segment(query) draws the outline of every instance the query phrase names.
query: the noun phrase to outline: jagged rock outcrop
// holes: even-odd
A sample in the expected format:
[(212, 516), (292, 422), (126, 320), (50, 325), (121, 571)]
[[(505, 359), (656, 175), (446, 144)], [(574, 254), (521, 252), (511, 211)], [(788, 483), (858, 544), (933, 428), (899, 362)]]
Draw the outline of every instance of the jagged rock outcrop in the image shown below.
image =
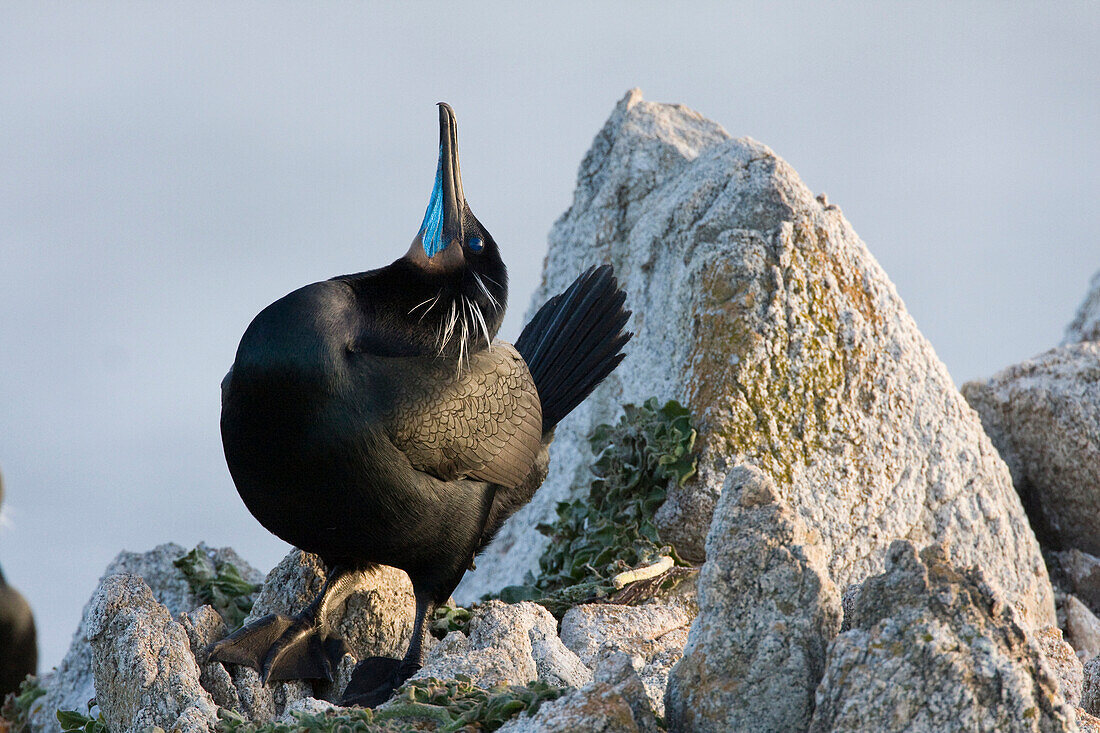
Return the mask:
[[(338, 699), (357, 660), (372, 655), (402, 655), (411, 632), (413, 607), (411, 585), (405, 573), (389, 567), (363, 573), (334, 620), (335, 629), (346, 639), (351, 650), (340, 666), (336, 683), (293, 681), (262, 685), (257, 671), (243, 666), (201, 662), (203, 648), (227, 634), (224, 618), (195, 595), (184, 573), (173, 564), (188, 552), (177, 544), (164, 544), (147, 553), (123, 552), (111, 563), (86, 609), (69, 651), (56, 671), (42, 678), (47, 694), (31, 717), (37, 731), (58, 731), (55, 713), (58, 709), (86, 711), (87, 700), (95, 697), (106, 719), (118, 730), (156, 725), (166, 729), (204, 730), (212, 724), (212, 713), (219, 705), (261, 724), (283, 715), (288, 705), (314, 697)], [(263, 583), (247, 621), (269, 613), (294, 614), (310, 600), (323, 581), (324, 567), (316, 557), (294, 550), (265, 578), (229, 548), (215, 550), (199, 545), (215, 565), (231, 562), (248, 582)]]
[(948, 561), (942, 547), (927, 547), (919, 558), (911, 543), (899, 541), (891, 545), (886, 572), (865, 581), (856, 600), (850, 630), (839, 635), (829, 647), (827, 671), (817, 691), (812, 733), (870, 730), (949, 733), (953, 731), (1077, 731), (1074, 709), (1067, 703), (1040, 650), (1017, 622), (1015, 612), (986, 581), (981, 570), (961, 570)]
[(216, 705), (200, 683), (200, 673), (184, 629), (172, 619), (166, 607), (157, 601), (146, 583), (137, 575), (113, 575), (106, 578), (89, 604), (87, 631), (93, 654), (93, 669), (97, 702), (111, 731), (140, 733), (152, 725), (183, 733), (205, 733), (216, 724)]
[(627, 606), (608, 604), (587, 604), (578, 606), (566, 612), (561, 621), (560, 636), (565, 646), (575, 653), (586, 666), (594, 668), (613, 655), (624, 653), (642, 662), (638, 673), (655, 712), (663, 717), (665, 713), (664, 698), (670, 671), (682, 655), (693, 615), (684, 603), (652, 603), (641, 606)]
[[(43, 676), (42, 681), (47, 693), (32, 715), (31, 722), (38, 731), (58, 731), (59, 727), (55, 715), (58, 709), (86, 711), (88, 700), (97, 697), (93, 673), (93, 651), (90, 639), (92, 624), (92, 600), (88, 600), (68, 652), (54, 671)], [(143, 580), (158, 603), (162, 604), (172, 617), (200, 606), (202, 602), (194, 595), (184, 574), (172, 564), (187, 553), (184, 547), (168, 542), (144, 553), (122, 552), (109, 564), (99, 582), (94, 599), (109, 577), (117, 575), (135, 575)], [(200, 543), (200, 547), (214, 563), (229, 562), (236, 566), (246, 580), (256, 583), (263, 581), (263, 575), (250, 566), (230, 548), (212, 549)]]
[(658, 733), (657, 723), (643, 685), (637, 673), (642, 661), (624, 653), (617, 653), (603, 659), (598, 665), (592, 682), (554, 701), (544, 704), (534, 716), (521, 715), (498, 729), (501, 733), (621, 733)]
[(990, 380), (965, 383), (961, 391), (980, 415), (983, 425), (1010, 469), (1016, 488), (1025, 502), (1039, 537), (1056, 548), (1074, 548), (1100, 555), (1100, 470), (1100, 342), (1087, 342), (1060, 347), (998, 372)]
[(664, 537), (689, 558), (702, 560), (704, 539), (727, 472), (740, 463), (755, 463), (775, 481), (780, 495), (807, 524), (819, 529), (831, 579), (841, 588), (880, 571), (890, 540), (944, 541), (954, 562), (981, 565), (1037, 629), (1054, 623), (1052, 595), (1039, 550), (1003, 463), (947, 372), (910, 317), (889, 280), (837, 208), (815, 198), (786, 163), (765, 146), (747, 138), (733, 139), (719, 126), (686, 107), (646, 102), (635, 89), (618, 104), (581, 164), (573, 205), (553, 227), (542, 283), (531, 303), (536, 307), (593, 263), (611, 261), (628, 295), (635, 335), (623, 365), (557, 429), (548, 480), (532, 501), (509, 522), (455, 594), (461, 601), (524, 578), (547, 543), (533, 527), (553, 518), (555, 504), (586, 483), (592, 458), (586, 439), (595, 424), (613, 421), (621, 403), (673, 398), (690, 407), (700, 426), (699, 476), (672, 493), (657, 518)]
[(489, 601), (477, 610), (468, 627), (468, 634), (453, 631), (434, 647), (415, 678), (431, 678), (448, 679), (460, 674), (470, 677), (476, 685), (488, 688), (497, 685), (521, 685), (536, 680), (563, 687), (578, 687), (590, 681), (593, 673), (562, 643), (557, 634), (557, 622), (545, 608), (533, 603), (506, 604), (499, 601)]
[(1100, 341), (1100, 270), (1092, 276), (1087, 295), (1076, 313), (1074, 318), (1067, 327), (1063, 341), (1063, 345), (1087, 341)]
[(824, 671), (826, 647), (839, 630), (841, 621), (841, 598), (838, 590), (829, 579), (819, 540), (779, 496), (773, 480), (757, 468), (743, 465), (730, 472), (707, 539), (707, 558), (698, 581), (699, 616), (692, 624), (683, 658), (671, 671), (666, 698), (666, 716), (672, 729), (685, 732), (725, 730), (788, 731), (805, 730), (813, 713), (814, 693)]

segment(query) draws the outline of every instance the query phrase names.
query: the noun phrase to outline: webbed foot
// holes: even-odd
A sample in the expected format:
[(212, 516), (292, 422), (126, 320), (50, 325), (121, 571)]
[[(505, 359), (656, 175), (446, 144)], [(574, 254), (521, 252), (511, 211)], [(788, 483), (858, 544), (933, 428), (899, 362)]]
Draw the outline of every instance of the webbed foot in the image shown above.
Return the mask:
[(419, 665), (400, 659), (376, 656), (365, 659), (357, 665), (339, 704), (343, 706), (360, 706), (373, 708), (388, 700), (396, 689), (400, 686), (419, 669)]
[(264, 684), (275, 681), (299, 679), (318, 679), (333, 680), (333, 672), (347, 649), (344, 641), (330, 632), (326, 626), (317, 623), (311, 614), (303, 614), (293, 618), (272, 614), (259, 619), (206, 648), (205, 660), (246, 665), (258, 670)]

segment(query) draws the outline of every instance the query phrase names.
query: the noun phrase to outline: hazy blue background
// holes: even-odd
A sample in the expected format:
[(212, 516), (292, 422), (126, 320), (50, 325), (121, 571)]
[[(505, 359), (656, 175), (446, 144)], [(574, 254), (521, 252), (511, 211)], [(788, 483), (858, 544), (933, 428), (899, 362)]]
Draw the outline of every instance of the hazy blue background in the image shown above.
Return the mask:
[(958, 382), (984, 375), (1057, 344), (1100, 261), (1097, 223), (1100, 177), (1100, 6), (1092, 4), (941, 3), (702, 6), (554, 4), (536, 12), (519, 3), (506, 6), (226, 4), (27, 4), (0, 6), (0, 463), (8, 490), (0, 552), (6, 574), (29, 598), (39, 617), (43, 671), (59, 661), (100, 572), (120, 549), (145, 550), (161, 542), (230, 544), (265, 571), (288, 549), (247, 515), (224, 467), (218, 431), (218, 386), (248, 320), (267, 303), (304, 283), (385, 264), (403, 253), (419, 227), (434, 175), (437, 141), (436, 100), (450, 101), (459, 115), (464, 187), (474, 210), (500, 243), (512, 275), (512, 310), (503, 335), (514, 337), (541, 267), (547, 230), (570, 203), (578, 162), (615, 103), (630, 86), (641, 86), (649, 100), (683, 102), (739, 134), (764, 141), (794, 166), (814, 192), (826, 191), (865, 239)]

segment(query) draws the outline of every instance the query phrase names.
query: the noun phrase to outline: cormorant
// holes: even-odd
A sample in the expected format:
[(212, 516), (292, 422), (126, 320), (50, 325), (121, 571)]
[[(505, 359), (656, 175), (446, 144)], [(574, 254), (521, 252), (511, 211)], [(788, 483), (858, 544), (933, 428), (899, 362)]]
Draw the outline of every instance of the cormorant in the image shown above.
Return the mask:
[[(35, 674), (37, 665), (36, 631), (33, 616), (30, 608), (23, 596), (14, 588), (7, 584), (0, 570), (0, 701), (9, 693), (18, 691), (20, 683), (30, 674)], [(3, 502), (3, 481), (0, 477), (0, 506)]]
[(495, 240), (469, 209), (462, 190), (454, 110), (439, 103), (440, 149), (434, 188), (422, 225), (406, 254), (386, 267), (304, 286), (265, 308), (247, 328), (222, 387), (221, 429), (226, 460), (241, 498), (262, 525), (289, 543), (320, 556), (329, 568), (322, 590), (296, 618), (268, 615), (210, 647), (206, 658), (254, 666), (266, 680), (331, 677), (345, 646), (330, 629), (327, 616), (349, 592), (354, 572), (383, 563), (408, 572), (416, 600), (413, 636), (404, 659), (372, 658), (359, 663), (342, 702), (375, 706), (422, 665), (427, 616), (446, 601), (467, 569), (509, 516), (527, 502), (545, 479), (554, 427), (620, 363), (629, 334), (622, 331), (630, 315), (609, 264), (586, 271), (565, 291), (549, 300), (526, 326), (514, 346), (494, 338), (503, 320), (508, 278)]

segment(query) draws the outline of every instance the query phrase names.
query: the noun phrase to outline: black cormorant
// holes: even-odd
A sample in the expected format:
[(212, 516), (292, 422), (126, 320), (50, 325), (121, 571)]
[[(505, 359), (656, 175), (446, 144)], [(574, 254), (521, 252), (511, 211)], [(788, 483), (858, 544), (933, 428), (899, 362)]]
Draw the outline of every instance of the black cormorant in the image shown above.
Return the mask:
[(462, 192), (454, 111), (440, 102), (440, 152), (434, 188), (422, 226), (405, 255), (386, 267), (308, 285), (267, 306), (248, 326), (222, 387), (221, 428), (226, 459), (238, 492), (253, 515), (271, 532), (305, 551), (319, 554), (329, 569), (322, 591), (294, 618), (268, 615), (209, 648), (208, 659), (252, 665), (265, 679), (330, 678), (345, 646), (331, 631), (327, 614), (346, 597), (357, 571), (380, 563), (404, 569), (411, 579), (416, 601), (413, 636), (404, 660), (375, 657), (359, 663), (344, 698), (345, 704), (378, 704), (422, 665), (425, 618), (449, 597), (477, 553), (491, 540), (504, 521), (529, 500), (545, 478), (554, 427), (618, 365), (630, 334), (622, 332), (629, 315), (609, 265), (590, 269), (538, 311), (514, 345), (493, 339), (502, 321), (507, 297), (506, 272), (496, 242), (471, 211)]
[[(18, 691), (20, 684), (27, 675), (36, 673), (37, 659), (36, 628), (31, 610), (25, 599), (17, 590), (6, 583), (2, 571), (0, 571), (0, 701), (9, 693)], [(0, 478), (0, 507), (3, 502), (3, 482)]]

